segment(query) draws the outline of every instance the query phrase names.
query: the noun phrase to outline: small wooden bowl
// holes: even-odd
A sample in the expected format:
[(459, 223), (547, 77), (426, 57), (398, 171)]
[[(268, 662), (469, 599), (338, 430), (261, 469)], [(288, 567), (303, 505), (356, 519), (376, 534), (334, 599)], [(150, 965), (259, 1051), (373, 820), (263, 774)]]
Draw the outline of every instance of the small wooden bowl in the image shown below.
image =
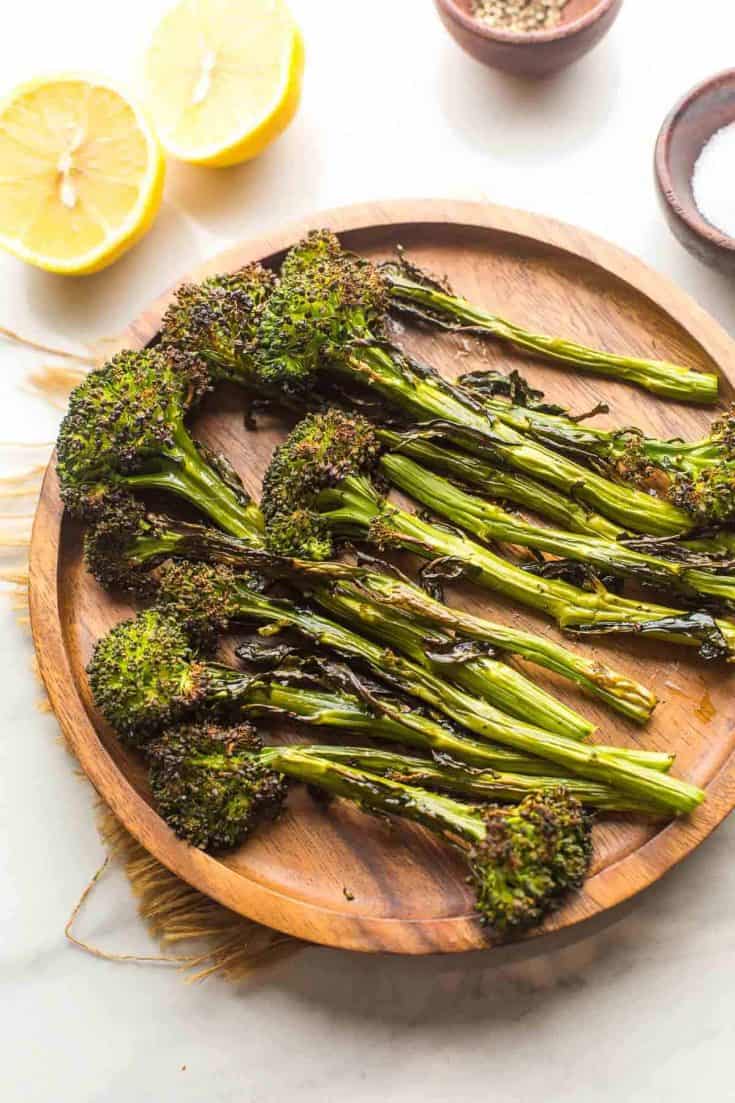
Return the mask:
[(735, 240), (713, 225), (700, 212), (695, 201), (693, 189), (694, 168), (703, 148), (712, 135), (725, 126), (735, 121), (735, 68), (718, 74), (694, 88), (675, 106), (664, 122), (658, 137), (655, 153), (655, 170), (658, 193), (669, 227), (680, 242), (694, 255), (709, 265), (729, 273), (735, 272)]
[(618, 16), (623, 0), (570, 0), (563, 13), (561, 22), (553, 29), (530, 32), (518, 32), (491, 28), (472, 15), (472, 0), (435, 0), (438, 11), (445, 26), (458, 43), (470, 54), (485, 65), (519, 75), (534, 77), (544, 77), (559, 71), (584, 55), (602, 39)]

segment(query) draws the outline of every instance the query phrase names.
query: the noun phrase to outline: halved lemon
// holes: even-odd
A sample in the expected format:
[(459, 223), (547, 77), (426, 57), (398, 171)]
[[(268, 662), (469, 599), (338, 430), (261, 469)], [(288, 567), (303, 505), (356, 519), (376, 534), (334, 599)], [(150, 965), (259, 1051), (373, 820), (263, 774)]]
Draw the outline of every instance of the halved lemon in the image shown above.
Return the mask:
[(109, 85), (75, 76), (40, 79), (16, 88), (0, 106), (0, 245), (27, 262), (53, 272), (78, 275), (92, 273), (111, 263), (147, 231), (159, 208), (163, 191), (164, 163), (159, 144), (140, 110)]
[(283, 0), (181, 0), (160, 22), (147, 53), (145, 70), (149, 109), (159, 136), (166, 150), (183, 161), (221, 167), (249, 160), (264, 150), (289, 124), (299, 105), (304, 61), (303, 40)]

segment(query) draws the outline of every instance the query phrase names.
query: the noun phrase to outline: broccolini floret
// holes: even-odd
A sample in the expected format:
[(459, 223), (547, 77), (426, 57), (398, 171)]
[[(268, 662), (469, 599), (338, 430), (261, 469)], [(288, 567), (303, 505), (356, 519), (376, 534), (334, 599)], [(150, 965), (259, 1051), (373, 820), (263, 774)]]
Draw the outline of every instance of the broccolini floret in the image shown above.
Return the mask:
[(178, 370), (171, 358), (153, 349), (139, 352), (123, 352), (113, 357), (104, 367), (90, 373), (72, 393), (57, 442), (57, 468), (65, 507), (85, 519), (94, 519), (118, 490), (159, 490), (179, 496), (201, 510), (226, 531), (257, 544), (261, 543), (259, 510), (251, 505), (244, 490), (234, 488), (231, 479), (223, 479), (197, 448), (184, 425), (184, 418), (192, 403), (206, 388), (197, 374)]
[(177, 363), (190, 371), (203, 372), (212, 383), (227, 379), (239, 383), (255, 383), (252, 373), (254, 338), (261, 316), (276, 283), (274, 273), (258, 264), (250, 264), (232, 273), (213, 276), (198, 284), (188, 283), (179, 287), (162, 320), (160, 336), (161, 347), (165, 352), (173, 351), (178, 358)]
[(273, 819), (280, 811), (287, 792), (281, 775), (260, 763), (257, 753), (263, 746), (253, 727), (245, 722), (225, 728), (210, 722), (202, 721), (169, 729), (147, 747), (152, 794), (158, 811), (177, 835), (192, 845), (207, 850), (218, 851), (235, 847), (266, 819)]

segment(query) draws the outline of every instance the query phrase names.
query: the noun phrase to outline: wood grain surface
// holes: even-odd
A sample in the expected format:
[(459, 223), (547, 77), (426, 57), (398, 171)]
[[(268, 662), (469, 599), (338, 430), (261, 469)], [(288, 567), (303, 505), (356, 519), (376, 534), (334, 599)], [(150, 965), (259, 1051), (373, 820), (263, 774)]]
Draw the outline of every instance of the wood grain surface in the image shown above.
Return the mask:
[[(474, 918), (460, 859), (418, 827), (371, 818), (341, 801), (326, 807), (298, 788), (291, 794), (285, 816), (234, 852), (215, 859), (179, 842), (151, 808), (141, 760), (124, 750), (93, 708), (84, 671), (94, 641), (129, 610), (99, 588), (82, 567), (80, 527), (63, 517), (53, 461), (47, 472), (35, 522), (31, 551), (31, 618), (40, 667), (56, 714), (87, 775), (128, 830), (170, 870), (234, 911), (306, 940), (354, 950), (421, 954), (485, 948), (493, 943)], [(733, 362), (733, 344), (721, 328), (679, 290), (627, 254), (586, 232), (522, 212), (473, 203), (409, 200), (362, 205), (323, 213), (225, 253), (186, 277), (195, 279), (257, 259), (277, 264), (285, 249), (309, 229), (326, 225), (340, 233), (346, 245), (372, 258), (389, 256), (399, 242), (421, 264), (448, 277), (461, 293), (527, 326), (616, 350), (664, 358), (722, 373), (724, 401), (733, 393), (726, 371)], [(595, 829), (595, 868), (583, 891), (529, 937), (578, 924), (643, 890), (693, 850), (735, 806), (733, 667), (704, 664), (686, 649), (626, 638), (587, 645), (572, 643), (654, 688), (662, 700), (652, 722), (642, 731), (537, 669), (533, 676), (599, 723), (599, 741), (670, 750), (678, 755), (674, 772), (707, 788), (707, 802), (689, 819), (658, 826), (622, 818), (602, 820)], [(519, 367), (553, 399), (581, 411), (603, 399), (610, 402), (617, 423), (633, 422), (658, 435), (691, 437), (705, 432), (712, 412), (669, 404), (619, 384), (520, 359), (503, 347), (456, 336), (436, 338), (407, 328), (401, 337), (449, 377), (480, 366)], [(209, 399), (194, 425), (195, 434), (227, 455), (255, 497), (274, 443), (284, 435), (285, 423), (263, 417), (256, 433), (244, 429), (242, 392), (224, 387)], [(537, 616), (476, 590), (456, 589), (448, 599), (501, 620), (554, 636), (557, 630)], [(170, 292), (150, 307), (121, 338), (120, 347), (142, 347), (155, 337)]]

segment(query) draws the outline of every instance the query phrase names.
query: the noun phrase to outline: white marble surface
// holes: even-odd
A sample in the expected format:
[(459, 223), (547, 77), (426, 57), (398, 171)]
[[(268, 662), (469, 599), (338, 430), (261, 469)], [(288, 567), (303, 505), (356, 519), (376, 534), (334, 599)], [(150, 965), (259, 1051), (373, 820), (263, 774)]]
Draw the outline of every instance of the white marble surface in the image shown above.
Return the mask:
[[(35, 710), (30, 645), (3, 607), (0, 646), (2, 738), (0, 748), (0, 1096), (6, 1103), (243, 1100), (249, 1103), (373, 1101), (435, 1102), (480, 1097), (523, 1103), (531, 1099), (586, 1103), (650, 1103), (733, 1096), (731, 982), (735, 943), (730, 913), (735, 900), (734, 823), (726, 824), (701, 850), (606, 928), (569, 947), (548, 943), (533, 957), (420, 960), (368, 959), (315, 949), (238, 989), (217, 981), (189, 988), (167, 967), (107, 964), (67, 945), (62, 933), (71, 905), (102, 855), (92, 822), (90, 794), (56, 740), (54, 721)], [(694, 261), (671, 239), (658, 213), (651, 181), (651, 153), (658, 126), (671, 103), (693, 83), (731, 64), (735, 15), (728, 0), (629, 0), (610, 37), (592, 56), (551, 83), (535, 86), (492, 75), (464, 57), (443, 32), (428, 0), (292, 0), (307, 36), (308, 76), (302, 112), (287, 135), (257, 163), (220, 174), (172, 167), (161, 217), (146, 241), (111, 270), (85, 282), (64, 282), (0, 257), (3, 293), (0, 321), (49, 338), (72, 340), (113, 333), (185, 268), (228, 243), (313, 209), (375, 197), (422, 195), (482, 197), (549, 213), (605, 234), (678, 280), (728, 327), (735, 325), (732, 286)], [(115, 5), (94, 0), (28, 0), (3, 6), (0, 79), (5, 87), (40, 70), (96, 69), (130, 83), (159, 0), (131, 0)], [(7, 345), (1, 347), (0, 439), (49, 439), (58, 416), (17, 386), (36, 358)], [(151, 950), (121, 874), (113, 874), (100, 887), (81, 926), (83, 935), (115, 951)], [(4, 471), (21, 458), (2, 449)]]

